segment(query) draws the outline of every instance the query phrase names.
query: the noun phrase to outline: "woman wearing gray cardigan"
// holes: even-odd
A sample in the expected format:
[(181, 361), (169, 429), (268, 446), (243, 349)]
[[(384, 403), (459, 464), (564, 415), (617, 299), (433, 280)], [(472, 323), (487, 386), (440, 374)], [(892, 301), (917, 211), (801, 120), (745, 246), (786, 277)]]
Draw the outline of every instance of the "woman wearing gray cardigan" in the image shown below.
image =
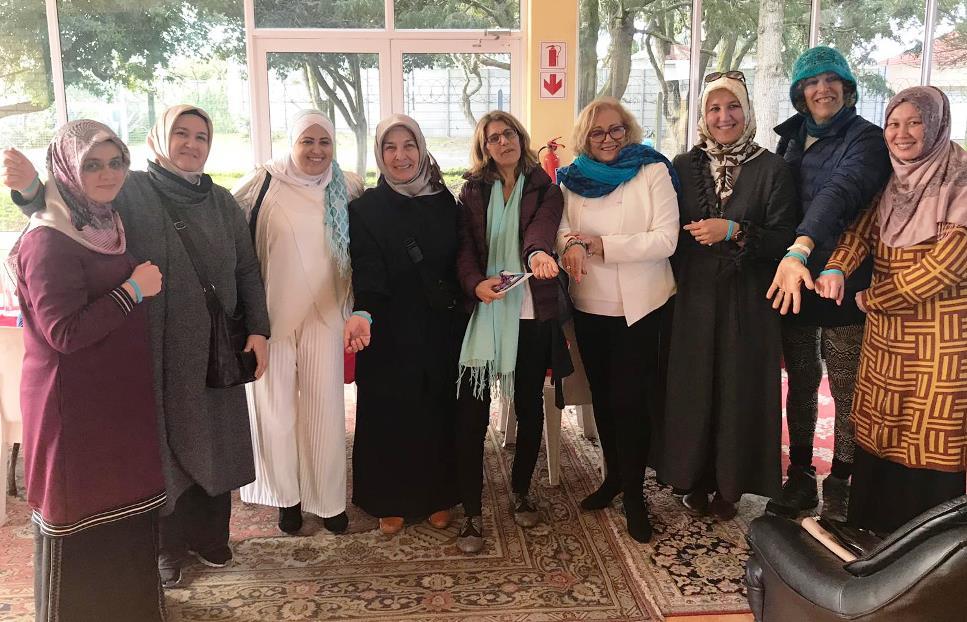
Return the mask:
[[(210, 318), (196, 271), (168, 214), (169, 207), (183, 220), (199, 254), (196, 260), (207, 273), (225, 310), (243, 309), (249, 335), (247, 348), (255, 350), (259, 365), (257, 376), (264, 372), (269, 329), (263, 285), (245, 219), (231, 194), (202, 172), (210, 149), (212, 124), (207, 114), (198, 107), (182, 105), (166, 109), (149, 135), (147, 143), (154, 156), (146, 172), (131, 171), (114, 203), (124, 225), (129, 250), (138, 261), (152, 261), (166, 277), (163, 290), (148, 303), (161, 452), (168, 500), (160, 521), (159, 567), (165, 588), (181, 582), (181, 568), (190, 551), (205, 565), (220, 567), (232, 562), (229, 544), (230, 491), (254, 480), (252, 449), (244, 387), (217, 389), (206, 387)], [(20, 175), (28, 181), (17, 188), (8, 170), (6, 180), (16, 190), (34, 191), (34, 196), (12, 195), (26, 213), (43, 208), (43, 192), (37, 191), (36, 174)]]

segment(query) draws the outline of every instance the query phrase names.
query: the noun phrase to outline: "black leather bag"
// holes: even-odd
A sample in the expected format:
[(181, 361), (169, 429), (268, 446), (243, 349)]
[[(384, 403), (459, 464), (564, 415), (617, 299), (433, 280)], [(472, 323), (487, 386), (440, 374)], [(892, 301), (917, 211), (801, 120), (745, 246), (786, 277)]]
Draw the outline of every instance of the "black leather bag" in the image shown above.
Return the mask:
[(210, 317), (211, 327), (206, 385), (211, 388), (226, 388), (254, 381), (257, 361), (254, 351), (243, 352), (248, 336), (248, 332), (245, 322), (244, 312), (228, 314), (215, 293), (215, 288), (196, 260), (197, 250), (187, 230), (187, 225), (178, 215), (171, 206), (164, 202), (166, 210), (183, 244), (196, 273), (205, 296), (206, 302)]

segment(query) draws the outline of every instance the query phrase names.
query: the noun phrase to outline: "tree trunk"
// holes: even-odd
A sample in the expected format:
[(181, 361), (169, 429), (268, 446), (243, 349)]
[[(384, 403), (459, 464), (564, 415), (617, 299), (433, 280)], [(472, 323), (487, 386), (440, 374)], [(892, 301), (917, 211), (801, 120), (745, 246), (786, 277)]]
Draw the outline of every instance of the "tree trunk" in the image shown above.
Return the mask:
[(349, 60), (351, 83), (354, 88), (355, 102), (355, 118), (353, 122), (353, 128), (355, 133), (357, 146), (356, 172), (365, 179), (368, 148), (368, 126), (366, 112), (366, 103), (362, 88), (362, 76), (358, 56), (350, 55)]
[(775, 93), (776, 85), (780, 84), (783, 73), (782, 56), (783, 0), (760, 0), (757, 36), (757, 61), (752, 99), (755, 103), (757, 127), (756, 142), (770, 150), (774, 149), (778, 139), (772, 128), (779, 122), (779, 101), (786, 99), (784, 94)]
[(599, 95), (606, 95), (621, 99), (627, 88), (630, 76), (631, 66), (631, 53), (634, 41), (635, 28), (634, 23), (635, 12), (625, 10), (615, 18), (609, 26), (611, 40), (608, 56), (610, 69), (608, 80), (602, 89)]
[[(323, 111), (324, 109), (324, 100), (320, 91), (319, 87), (314, 78), (314, 76), (310, 69), (308, 61), (302, 67), (304, 76), (311, 99), (313, 103), (313, 107), (318, 110)], [(335, 141), (335, 136), (331, 138)]]
[(578, 109), (582, 109), (593, 100), (597, 90), (597, 46), (600, 27), (599, 8), (599, 0), (580, 0), (580, 15), (578, 73)]

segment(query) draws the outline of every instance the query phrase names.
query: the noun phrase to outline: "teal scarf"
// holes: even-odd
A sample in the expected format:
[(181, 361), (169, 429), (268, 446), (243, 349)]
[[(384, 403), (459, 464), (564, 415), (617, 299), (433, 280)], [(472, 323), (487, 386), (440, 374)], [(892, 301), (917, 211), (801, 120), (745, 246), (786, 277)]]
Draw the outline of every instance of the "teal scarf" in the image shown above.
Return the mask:
[[(504, 397), (513, 398), (514, 372), (516, 365), (520, 315), (526, 284), (506, 292), (504, 298), (488, 304), (478, 301), (463, 339), (459, 362), (458, 392), (464, 373), (469, 369), (473, 395), (479, 399), (488, 399), (484, 394), (486, 387), (498, 387)], [(486, 274), (491, 277), (504, 270), (517, 273), (524, 272), (520, 244), (520, 201), (525, 180), (522, 173), (518, 178), (508, 201), (504, 202), (502, 181), (498, 180), (493, 184), (487, 214), (487, 232), (488, 254)]]

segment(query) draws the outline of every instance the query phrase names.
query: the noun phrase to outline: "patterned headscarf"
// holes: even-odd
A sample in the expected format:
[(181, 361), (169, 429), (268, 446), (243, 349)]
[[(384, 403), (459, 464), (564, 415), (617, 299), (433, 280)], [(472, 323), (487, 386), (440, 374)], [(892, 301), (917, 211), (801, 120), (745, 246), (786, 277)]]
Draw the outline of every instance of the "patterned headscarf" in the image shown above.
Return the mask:
[[(273, 159), (264, 166), (273, 178), (289, 184), (313, 190), (325, 195), (325, 223), (330, 245), (330, 252), (342, 276), (348, 277), (350, 273), (348, 205), (349, 200), (345, 177), (338, 164), (334, 159), (324, 173), (317, 175), (308, 175), (302, 171), (292, 157), (291, 150), (285, 156)], [(319, 125), (335, 142), (335, 130), (332, 121), (318, 110), (304, 110), (297, 113), (289, 133), (290, 147), (294, 147), (305, 131), (315, 125)]]
[[(398, 193), (410, 197), (423, 196), (437, 194), (445, 189), (440, 169), (432, 155), (428, 152), (425, 138), (420, 127), (415, 120), (408, 116), (400, 114), (394, 114), (382, 120), (377, 126), (374, 147), (377, 165), (386, 183)], [(388, 172), (388, 168), (383, 161), (382, 148), (384, 138), (389, 131), (398, 126), (402, 126), (411, 132), (415, 139), (419, 150), (419, 167), (413, 178), (403, 183), (392, 180)]]
[(169, 141), (175, 122), (184, 113), (196, 113), (207, 123), (209, 136), (209, 150), (213, 139), (213, 125), (209, 116), (203, 109), (190, 105), (182, 104), (167, 108), (158, 119), (147, 136), (147, 145), (152, 153), (154, 161), (163, 168), (185, 179), (194, 184), (198, 184), (204, 172), (204, 164), (200, 170), (192, 171), (186, 171), (175, 165), (171, 158)]
[(949, 223), (960, 226), (967, 226), (967, 150), (951, 140), (951, 117), (949, 100), (943, 92), (935, 87), (912, 87), (899, 92), (888, 104), (885, 116), (889, 124), (890, 116), (899, 105), (906, 102), (911, 103), (920, 113), (924, 129), (923, 148), (920, 155), (912, 160), (901, 160), (890, 153), (894, 171), (877, 206), (881, 240), (889, 247), (907, 247), (930, 239), (938, 235), (941, 223)]
[(26, 228), (11, 250), (5, 263), (11, 277), (19, 272), (19, 248), (24, 235), (38, 227), (49, 227), (57, 230), (86, 248), (102, 254), (119, 255), (126, 251), (126, 238), (120, 218), (109, 203), (100, 203), (89, 198), (84, 191), (82, 181), (82, 169), (85, 158), (95, 146), (107, 142), (115, 144), (120, 151), (125, 173), (130, 165), (130, 155), (126, 146), (109, 127), (92, 120), (83, 119), (69, 122), (60, 128), (51, 141), (47, 155), (48, 182), (45, 194), (45, 208), (33, 214)]
[[(739, 79), (722, 76), (707, 85), (702, 95), (701, 108), (701, 116), (698, 126), (699, 139), (695, 145), (705, 152), (711, 161), (711, 172), (715, 189), (720, 205), (724, 205), (732, 194), (739, 170), (742, 165), (758, 156), (764, 149), (755, 142), (756, 124), (754, 111), (748, 95), (746, 85)], [(745, 121), (744, 131), (736, 141), (730, 144), (724, 145), (715, 140), (709, 130), (705, 116), (706, 103), (710, 94), (719, 89), (725, 89), (736, 97), (742, 108)]]

